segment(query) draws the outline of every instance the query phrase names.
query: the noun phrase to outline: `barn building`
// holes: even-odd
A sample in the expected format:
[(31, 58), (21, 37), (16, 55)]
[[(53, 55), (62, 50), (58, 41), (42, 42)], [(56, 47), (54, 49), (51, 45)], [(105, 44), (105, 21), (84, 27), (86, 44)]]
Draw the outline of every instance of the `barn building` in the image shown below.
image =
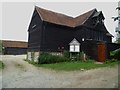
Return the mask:
[(27, 45), (28, 47), (27, 42), (19, 41), (18, 41), (4, 40), (2, 40), (3, 54), (8, 55), (16, 55), (27, 54)]
[[(69, 50), (69, 44), (74, 38), (79, 42), (81, 46), (80, 51), (83, 51), (92, 56), (93, 58), (97, 56), (95, 55), (91, 55), (90, 52), (94, 50), (94, 48), (90, 50), (90, 48), (89, 46), (93, 47), (92, 44), (95, 45), (93, 44), (98, 45), (95, 43), (112, 43), (112, 38), (113, 36), (109, 33), (104, 24), (105, 17), (104, 16), (102, 12), (103, 11), (97, 11), (97, 9), (93, 9), (89, 11), (74, 18), (69, 16), (51, 11), (43, 9), (39, 7), (35, 6), (35, 7), (28, 30), (29, 37), (28, 38), (28, 58), (30, 59), (32, 52), (36, 52), (35, 55), (36, 56), (40, 55), (39, 54), (39, 52), (60, 52), (62, 48), (62, 50)], [(85, 47), (89, 47), (88, 49)], [(85, 43), (88, 42), (87, 44)]]

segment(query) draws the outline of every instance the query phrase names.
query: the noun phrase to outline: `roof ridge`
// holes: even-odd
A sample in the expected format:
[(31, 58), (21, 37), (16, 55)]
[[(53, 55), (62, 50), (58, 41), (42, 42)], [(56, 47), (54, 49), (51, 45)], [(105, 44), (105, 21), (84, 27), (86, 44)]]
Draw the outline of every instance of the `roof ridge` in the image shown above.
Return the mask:
[(34, 6), (38, 9), (44, 10), (50, 12), (51, 12), (56, 14), (65, 16), (70, 18), (74, 18), (74, 17), (64, 14), (50, 10), (36, 6)]
[(95, 8), (88, 11), (79, 15), (75, 17), (64, 14), (57, 12), (55, 12), (51, 10), (47, 10), (47, 9), (36, 6), (34, 7), (40, 9), (47, 11), (57, 14), (63, 15), (69, 17), (73, 18), (73, 19), (85, 14), (91, 11), (95, 11), (96, 10), (97, 12), (97, 9)]
[(87, 12), (80, 15), (76, 17), (69, 16), (61, 13), (55, 12), (51, 10), (44, 9), (37, 6), (35, 6), (35, 8), (37, 11), (42, 20), (48, 22), (56, 24), (61, 25), (72, 27), (76, 27), (80, 25), (84, 24), (85, 21), (91, 16), (94, 11), (97, 11), (95, 7), (94, 9), (87, 11)]
[[(96, 11), (98, 10), (95, 8), (94, 9), (87, 11), (87, 12), (80, 15), (75, 18), (75, 19), (80, 18), (84, 15), (85, 16), (86, 15), (85, 19), (86, 18), (87, 19), (83, 20), (84, 21), (80, 23), (83, 24), (84, 24), (91, 15)], [(77, 21), (75, 23), (77, 27), (79, 25), (79, 21)], [(88, 15), (86, 14), (91, 13)]]
[(98, 10), (95, 8), (93, 9), (92, 9), (86, 12), (79, 15), (74, 18), (76, 18), (89, 12), (97, 10), (96, 11)]

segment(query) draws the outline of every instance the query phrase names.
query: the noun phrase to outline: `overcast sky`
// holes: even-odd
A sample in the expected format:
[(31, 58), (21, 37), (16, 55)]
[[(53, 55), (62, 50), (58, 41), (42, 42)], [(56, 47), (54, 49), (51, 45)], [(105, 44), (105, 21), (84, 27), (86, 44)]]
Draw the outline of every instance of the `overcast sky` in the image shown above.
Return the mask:
[[(6, 2), (2, 3), (2, 35), (2, 39), (12, 40), (27, 41), (28, 39), (28, 32), (27, 32), (30, 21), (34, 10), (35, 5), (39, 6), (39, 7), (43, 8), (57, 12), (61, 13), (74, 17), (86, 12), (90, 10), (95, 8), (99, 11), (102, 11), (106, 19), (105, 20), (105, 24), (108, 30), (111, 34), (115, 36), (115, 27), (117, 26), (117, 22), (115, 22), (110, 18), (113, 16), (117, 16), (117, 12), (116, 8), (118, 3), (116, 2), (48, 2), (18, 2)], [(0, 32), (1, 34), (1, 30)], [(0, 38), (1, 40), (1, 36)]]

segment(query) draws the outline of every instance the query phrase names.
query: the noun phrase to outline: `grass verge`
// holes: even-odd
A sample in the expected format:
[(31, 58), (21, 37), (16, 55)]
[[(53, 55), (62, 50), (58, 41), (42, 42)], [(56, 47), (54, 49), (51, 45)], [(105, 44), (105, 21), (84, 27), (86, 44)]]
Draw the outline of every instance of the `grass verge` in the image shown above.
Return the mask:
[(29, 61), (28, 60), (29, 63), (34, 65), (38, 67), (42, 67), (56, 70), (72, 71), (75, 70), (87, 70), (96, 68), (105, 67), (109, 67), (107, 66), (111, 67), (115, 65), (120, 64), (120, 61), (111, 61), (113, 60), (107, 61), (103, 64), (95, 64), (95, 61), (93, 60), (87, 60), (86, 62), (84, 61), (79, 61), (65, 62), (50, 64), (39, 64)]
[(2, 61), (0, 61), (0, 69), (3, 69), (4, 67), (4, 65)]

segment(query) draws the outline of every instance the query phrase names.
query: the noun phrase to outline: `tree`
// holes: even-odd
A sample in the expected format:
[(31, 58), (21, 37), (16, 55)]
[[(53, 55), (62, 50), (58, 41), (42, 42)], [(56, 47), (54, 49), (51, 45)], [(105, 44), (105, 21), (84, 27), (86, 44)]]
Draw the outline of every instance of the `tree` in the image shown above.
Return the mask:
[(0, 54), (4, 54), (5, 49), (4, 48), (2, 44), (2, 40), (0, 40)]
[(117, 32), (117, 37), (115, 42), (118, 43), (120, 43), (120, 33)]
[[(115, 43), (120, 43), (120, 15), (116, 16), (118, 17), (113, 17), (111, 18), (115, 21), (118, 21), (118, 27), (116, 29), (117, 35)], [(117, 12), (120, 12), (120, 7), (119, 6), (115, 9), (119, 11)]]
[(0, 39), (0, 54), (2, 54), (2, 41)]

